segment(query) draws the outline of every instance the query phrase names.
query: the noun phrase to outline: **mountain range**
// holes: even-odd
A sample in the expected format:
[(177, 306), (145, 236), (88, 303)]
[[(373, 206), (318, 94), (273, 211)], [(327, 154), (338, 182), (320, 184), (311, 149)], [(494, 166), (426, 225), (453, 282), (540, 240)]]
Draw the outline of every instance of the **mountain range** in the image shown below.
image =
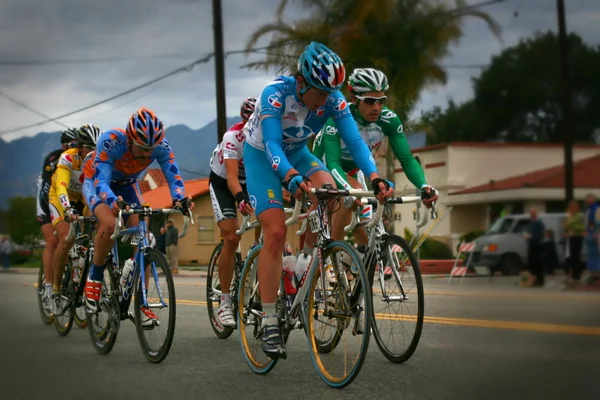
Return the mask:
[[(0, 140), (0, 209), (7, 209), (9, 199), (16, 196), (34, 196), (36, 192), (36, 180), (41, 171), (43, 160), (48, 153), (60, 147), (59, 132), (42, 132), (32, 137), (26, 137), (7, 142)], [(214, 120), (202, 128), (195, 130), (185, 125), (178, 125), (170, 126), (166, 131), (166, 137), (172, 147), (181, 170), (184, 180), (208, 177), (210, 171), (209, 164), (209, 159), (217, 143), (217, 122)], [(408, 135), (409, 143), (411, 148), (421, 147), (425, 145), (425, 135), (420, 133)], [(228, 117), (227, 122), (228, 127), (238, 122), (240, 117)], [(155, 161), (149, 168), (159, 167)]]

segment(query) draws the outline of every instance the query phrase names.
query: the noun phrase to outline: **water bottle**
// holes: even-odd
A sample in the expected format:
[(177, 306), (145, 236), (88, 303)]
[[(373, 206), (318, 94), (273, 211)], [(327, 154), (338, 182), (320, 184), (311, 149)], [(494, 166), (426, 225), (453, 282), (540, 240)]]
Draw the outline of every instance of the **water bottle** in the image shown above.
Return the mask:
[(298, 287), (302, 285), (304, 280), (304, 276), (307, 270), (310, 263), (310, 259), (308, 255), (302, 252), (298, 255), (298, 256), (295, 267), (295, 275), (298, 283), (299, 283)]
[(287, 294), (293, 295), (297, 293), (297, 290), (293, 280), (293, 277), (295, 273), (296, 263), (296, 257), (291, 255), (283, 257), (284, 285), (284, 289)]
[(124, 265), (120, 279), (120, 283), (121, 287), (125, 287), (129, 281), (134, 269), (134, 262), (133, 258), (129, 258), (131, 259), (126, 260), (124, 264)]
[(72, 261), (72, 280), (77, 283), (80, 282), (81, 272), (83, 269), (85, 265), (85, 259), (84, 257), (80, 257)]

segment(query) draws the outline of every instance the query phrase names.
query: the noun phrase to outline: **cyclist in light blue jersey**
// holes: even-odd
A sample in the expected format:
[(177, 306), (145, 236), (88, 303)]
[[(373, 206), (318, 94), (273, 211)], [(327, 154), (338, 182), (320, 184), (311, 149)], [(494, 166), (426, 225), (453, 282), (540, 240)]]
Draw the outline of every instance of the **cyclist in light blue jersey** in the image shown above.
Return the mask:
[[(389, 182), (379, 177), (374, 160), (367, 146), (362, 139), (350, 111), (347, 101), (339, 90), (345, 81), (345, 69), (340, 57), (322, 44), (311, 42), (305, 49), (298, 62), (298, 71), (294, 77), (280, 76), (264, 88), (256, 105), (256, 110), (245, 127), (246, 141), (244, 150), (248, 193), (263, 230), (264, 244), (258, 259), (258, 273), (263, 311), (261, 330), (262, 350), (273, 359), (285, 355), (285, 349), (278, 325), (275, 306), (282, 270), (282, 256), (285, 243), (286, 231), (281, 185), (299, 199), (303, 192), (309, 193), (312, 187), (320, 187), (324, 184), (335, 186), (334, 180), (324, 165), (307, 149), (306, 142), (321, 130), (329, 118), (333, 120), (357, 165), (371, 183), (374, 193), (381, 202), (393, 194)], [(306, 269), (310, 262), (308, 255), (312, 254), (317, 235), (311, 232), (307, 234), (303, 252), (297, 259), (298, 267)]]

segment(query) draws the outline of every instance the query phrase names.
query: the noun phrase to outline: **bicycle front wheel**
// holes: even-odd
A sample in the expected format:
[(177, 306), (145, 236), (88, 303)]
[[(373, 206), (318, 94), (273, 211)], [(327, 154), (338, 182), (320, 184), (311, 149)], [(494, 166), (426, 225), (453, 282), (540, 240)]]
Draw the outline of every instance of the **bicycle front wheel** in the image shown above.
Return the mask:
[[(136, 329), (140, 345), (145, 356), (151, 363), (160, 363), (166, 358), (169, 352), (174, 338), (176, 319), (176, 301), (174, 281), (167, 261), (164, 255), (154, 248), (146, 248), (144, 256), (145, 265), (145, 276), (141, 277), (141, 268), (137, 269), (135, 280), (136, 293), (134, 299), (134, 312)], [(145, 278), (146, 296), (146, 303), (145, 305), (141, 282), (141, 278)], [(165, 276), (159, 280), (159, 272)]]
[(233, 327), (223, 326), (216, 314), (216, 312), (220, 305), (220, 299), (221, 287), (218, 270), (218, 261), (223, 248), (223, 241), (215, 247), (211, 256), (206, 279), (206, 294), (207, 310), (212, 329), (219, 338), (224, 339), (228, 338), (233, 333), (234, 329)]
[(381, 252), (372, 263), (369, 269), (370, 282), (374, 280), (373, 299), (374, 314), (372, 314), (373, 332), (377, 345), (384, 356), (393, 363), (402, 363), (408, 360), (415, 352), (419, 342), (423, 326), (424, 314), (424, 294), (423, 283), (419, 263), (407, 242), (402, 237), (395, 235), (389, 235), (383, 238), (381, 245)]
[[(323, 255), (326, 266), (313, 268), (305, 284), (310, 284), (307, 296), (306, 318), (309, 344), (314, 365), (321, 379), (330, 386), (336, 388), (346, 387), (358, 376), (367, 355), (371, 329), (371, 322), (368, 317), (372, 312), (372, 296), (365, 269), (356, 250), (345, 242), (333, 241), (324, 249)], [(334, 341), (336, 345), (330, 347), (329, 352), (323, 352), (323, 343)]]
[(272, 370), (277, 363), (278, 359), (273, 359), (267, 356), (262, 350), (262, 345), (259, 337), (262, 320), (262, 302), (259, 291), (258, 284), (258, 257), (262, 248), (262, 244), (252, 249), (246, 258), (239, 283), (237, 313), (238, 311), (238, 325), (240, 332), (240, 342), (244, 356), (248, 364), (252, 371), (258, 374), (266, 374)]

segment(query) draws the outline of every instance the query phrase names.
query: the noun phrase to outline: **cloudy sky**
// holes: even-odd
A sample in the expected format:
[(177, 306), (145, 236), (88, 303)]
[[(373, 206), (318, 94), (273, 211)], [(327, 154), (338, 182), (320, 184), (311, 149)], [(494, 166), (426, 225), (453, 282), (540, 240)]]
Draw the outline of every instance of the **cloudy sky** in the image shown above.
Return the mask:
[[(50, 117), (55, 117), (108, 98), (180, 67), (212, 51), (213, 45), (211, 0), (1, 0), (0, 8), (0, 132), (4, 132), (39, 122), (45, 119), (6, 99), (5, 94)], [(430, 88), (422, 94), (415, 115), (436, 105), (444, 105), (450, 97), (462, 102), (472, 95), (470, 78), (480, 72), (475, 68), (458, 68), (465, 65), (486, 65), (494, 54), (539, 30), (556, 30), (556, 0), (506, 0), (483, 8), (495, 18), (503, 28), (502, 43), (493, 36), (481, 21), (470, 21), (465, 24), (465, 36), (443, 63), (448, 66), (449, 79), (447, 85)], [(141, 106), (152, 108), (169, 125), (182, 123), (198, 129), (216, 118), (214, 66), (212, 60), (156, 84), (102, 105), (60, 120), (65, 125), (80, 125), (87, 122), (94, 123), (105, 129), (124, 126), (132, 111)], [(224, 46), (226, 51), (244, 48), (248, 36), (259, 26), (273, 19), (273, 11), (279, 0), (223, 0)], [(260, 56), (231, 55), (226, 60), (227, 115), (236, 115), (243, 97), (258, 94), (274, 75), (270, 73), (249, 72), (239, 66)], [(596, 0), (567, 0), (567, 28), (583, 36), (586, 41), (600, 45), (600, 2)], [(61, 130), (60, 124), (50, 123), (12, 133), (0, 133), (2, 139), (8, 140), (42, 131)], [(16, 61), (50, 61), (100, 58), (123, 60), (115, 62), (15, 65)], [(290, 21), (304, 14), (293, 1), (285, 17)], [(139, 59), (150, 56), (167, 56), (153, 59)]]

